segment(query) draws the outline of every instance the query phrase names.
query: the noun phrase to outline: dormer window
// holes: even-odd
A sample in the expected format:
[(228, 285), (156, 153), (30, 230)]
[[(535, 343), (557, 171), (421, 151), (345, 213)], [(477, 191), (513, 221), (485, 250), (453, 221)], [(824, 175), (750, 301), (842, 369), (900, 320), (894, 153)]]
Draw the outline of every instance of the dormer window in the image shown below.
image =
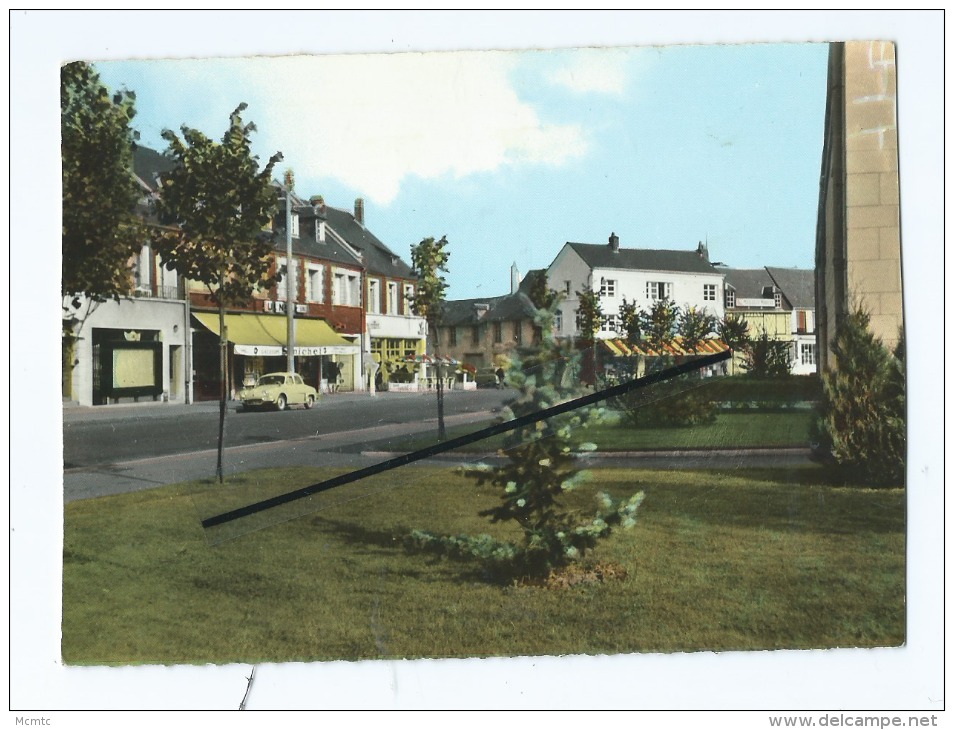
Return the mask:
[(323, 220), (317, 220), (315, 229), (316, 233), (316, 242), (324, 242), (326, 238), (326, 222)]
[(774, 306), (777, 308), (782, 308), (782, 294), (777, 291), (774, 295)]
[(294, 237), (299, 237), (299, 216), (293, 213), (291, 216), (291, 235)]

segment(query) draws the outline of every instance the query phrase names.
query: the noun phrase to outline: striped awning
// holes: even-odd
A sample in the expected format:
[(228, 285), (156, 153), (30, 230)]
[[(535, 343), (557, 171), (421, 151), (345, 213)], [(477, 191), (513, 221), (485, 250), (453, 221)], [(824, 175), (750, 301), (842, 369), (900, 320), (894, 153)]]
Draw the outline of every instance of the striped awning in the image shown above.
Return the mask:
[(647, 357), (704, 355), (715, 354), (729, 350), (729, 346), (723, 341), (715, 338), (703, 340), (694, 350), (687, 350), (682, 347), (682, 339), (677, 337), (674, 341), (659, 351), (653, 349), (644, 341), (633, 343), (619, 339), (608, 339), (600, 341), (613, 356), (642, 356)]

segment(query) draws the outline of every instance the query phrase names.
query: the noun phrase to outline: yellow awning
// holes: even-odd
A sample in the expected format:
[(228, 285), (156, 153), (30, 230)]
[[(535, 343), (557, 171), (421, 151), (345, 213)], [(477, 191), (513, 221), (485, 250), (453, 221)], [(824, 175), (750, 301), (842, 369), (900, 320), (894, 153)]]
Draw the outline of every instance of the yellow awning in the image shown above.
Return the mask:
[[(242, 355), (281, 356), (287, 344), (287, 317), (279, 315), (239, 314), (225, 314), (227, 340), (235, 345), (235, 352)], [(359, 348), (335, 332), (323, 319), (301, 319), (295, 318), (295, 356), (342, 354), (358, 354)], [(211, 312), (192, 312), (196, 319), (214, 334), (219, 335), (219, 315)]]

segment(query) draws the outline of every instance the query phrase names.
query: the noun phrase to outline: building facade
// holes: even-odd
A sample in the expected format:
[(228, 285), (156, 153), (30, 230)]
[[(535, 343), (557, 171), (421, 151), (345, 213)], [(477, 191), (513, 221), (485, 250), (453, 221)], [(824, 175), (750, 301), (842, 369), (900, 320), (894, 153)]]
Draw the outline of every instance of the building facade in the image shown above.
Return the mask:
[(894, 44), (883, 41), (861, 41), (829, 44), (828, 88), (816, 237), (816, 293), (819, 367), (832, 367), (831, 345), (838, 333), (839, 322), (856, 305), (870, 313), (872, 331), (891, 349), (897, 343), (903, 320), (898, 149), (896, 91), (897, 81)]
[(707, 249), (701, 242), (696, 250), (629, 249), (620, 247), (619, 238), (613, 233), (606, 245), (567, 242), (547, 269), (548, 286), (563, 296), (554, 327), (554, 335), (561, 337), (577, 337), (581, 334), (578, 318), (579, 300), (576, 293), (588, 288), (599, 294), (603, 320), (598, 339), (613, 339), (621, 336), (619, 309), (624, 299), (647, 311), (655, 300), (668, 298), (681, 307), (694, 307), (720, 319), (724, 316), (724, 279), (721, 271), (710, 263)]
[[(725, 314), (744, 319), (747, 323), (749, 337), (755, 339), (763, 336), (788, 343), (792, 374), (809, 374), (817, 372), (814, 301), (814, 272), (810, 270), (788, 269), (773, 267), (755, 269), (722, 268), (725, 278)], [(732, 367), (734, 372), (740, 371), (740, 355), (733, 357)]]

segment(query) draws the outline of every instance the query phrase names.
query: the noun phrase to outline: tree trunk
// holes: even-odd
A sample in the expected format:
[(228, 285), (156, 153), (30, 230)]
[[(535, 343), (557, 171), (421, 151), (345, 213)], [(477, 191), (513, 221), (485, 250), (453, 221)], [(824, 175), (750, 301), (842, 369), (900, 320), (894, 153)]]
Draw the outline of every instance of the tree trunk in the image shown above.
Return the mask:
[(228, 390), (227, 365), (228, 343), (225, 321), (224, 305), (220, 302), (219, 309), (220, 343), (220, 396), (218, 442), (216, 476), (220, 484), (224, 482), (223, 467), (224, 437), (224, 430)]
[(437, 361), (437, 399), (438, 421), (438, 441), (441, 442), (445, 441), (447, 437), (444, 419), (444, 404), (442, 363), (440, 361), (440, 344), (438, 331), (435, 320), (432, 326), (434, 333), (434, 350)]

